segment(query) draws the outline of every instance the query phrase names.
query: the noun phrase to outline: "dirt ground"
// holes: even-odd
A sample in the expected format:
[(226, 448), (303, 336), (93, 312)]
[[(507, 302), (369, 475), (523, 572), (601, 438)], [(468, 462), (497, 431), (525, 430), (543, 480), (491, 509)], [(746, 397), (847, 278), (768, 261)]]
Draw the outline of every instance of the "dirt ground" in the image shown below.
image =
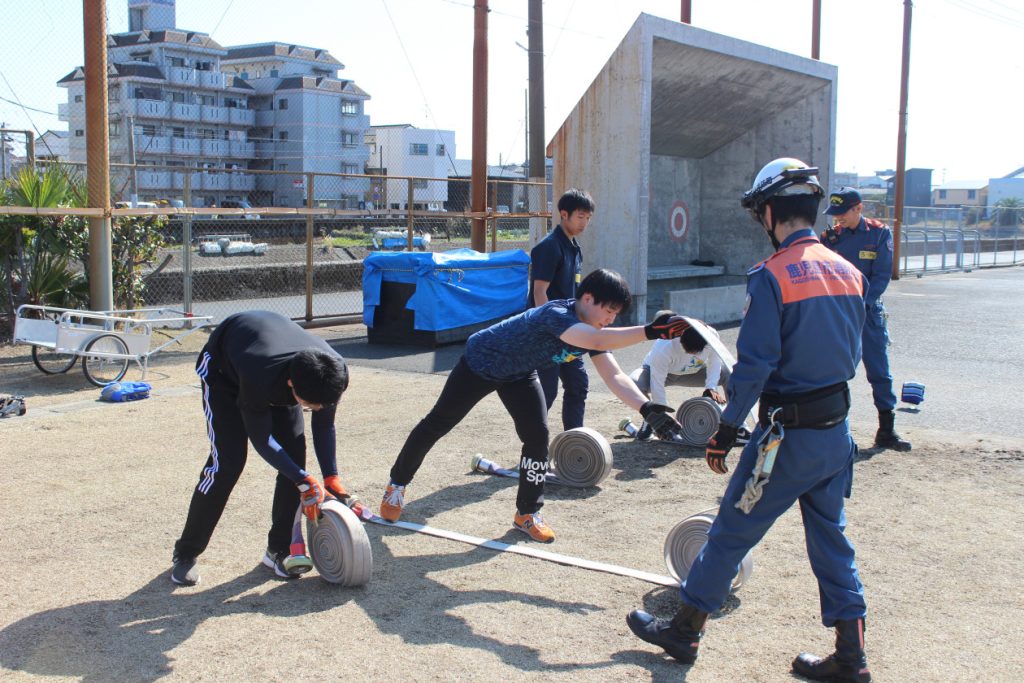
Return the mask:
[[(366, 527), (375, 556), (372, 580), (365, 588), (338, 588), (312, 575), (282, 583), (260, 564), (268, 526), (273, 471), (254, 454), (199, 565), (203, 580), (194, 588), (174, 588), (169, 580), (170, 556), (207, 448), (193, 365), (202, 334), (189, 339), (190, 348), (155, 355), (148, 378), (154, 387), (152, 399), (124, 404), (102, 404), (77, 367), (65, 376), (42, 376), (32, 365), (26, 347), (0, 347), (0, 392), (26, 395), (29, 414), (0, 420), (0, 557), (0, 680), (22, 681), (51, 677), (95, 681), (316, 679), (450, 681), (787, 681), (790, 661), (799, 651), (831, 652), (831, 633), (820, 625), (816, 585), (807, 563), (799, 515), (791, 509), (755, 550), (753, 576), (710, 622), (697, 664), (685, 668), (631, 635), (623, 617), (636, 606), (669, 616), (677, 604), (676, 591), (628, 578), (582, 570), (376, 525)], [(877, 681), (1024, 681), (1022, 504), (1024, 500), (1024, 439), (917, 430), (913, 452), (868, 454), (858, 462), (847, 516), (869, 605), (867, 640), (870, 667)], [(607, 394), (593, 394), (587, 420), (613, 443), (614, 472), (598, 489), (548, 488), (545, 517), (559, 536), (551, 551), (666, 574), (661, 550), (667, 533), (682, 517), (715, 505), (727, 481), (709, 472), (699, 450), (633, 442), (614, 430), (629, 411)], [(511, 528), (515, 482), (468, 472), (473, 452), (512, 465), (518, 450), (510, 420), (496, 397), (488, 398), (430, 454), (409, 492), (406, 520), (514, 543), (529, 542)], [(408, 432), (433, 403), (445, 378), (440, 375), (380, 370), (352, 365), (352, 382), (337, 419), (342, 480), (376, 508), (394, 458)], [(867, 444), (872, 425), (854, 425), (855, 437)], [(358, 328), (318, 330), (327, 339)]]

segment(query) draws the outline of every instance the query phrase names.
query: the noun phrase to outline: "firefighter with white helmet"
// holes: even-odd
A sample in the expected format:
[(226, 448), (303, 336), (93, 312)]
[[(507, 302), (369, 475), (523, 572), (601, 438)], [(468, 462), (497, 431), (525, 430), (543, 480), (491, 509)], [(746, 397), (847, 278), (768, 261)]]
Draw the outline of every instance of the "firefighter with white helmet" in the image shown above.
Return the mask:
[(813, 228), (824, 192), (814, 169), (797, 159), (781, 158), (764, 165), (741, 202), (769, 237), (777, 252), (748, 271), (747, 304), (737, 343), (738, 359), (727, 386), (728, 401), (717, 433), (709, 440), (705, 459), (714, 473), (727, 473), (726, 459), (744, 417), (759, 400), (759, 422), (735, 466), (707, 541), (679, 589), (683, 604), (672, 619), (660, 619), (637, 609), (627, 616), (628, 627), (641, 639), (659, 646), (680, 662), (694, 663), (707, 617), (723, 605), (742, 559), (786, 510), (799, 502), (807, 541), (808, 556), (817, 579), (823, 625), (837, 628), (836, 652), (823, 660), (803, 653), (793, 661), (793, 672), (814, 680), (871, 681), (862, 644), (866, 607), (851, 545), (845, 535), (844, 499), (851, 491), (855, 446), (846, 420), (851, 398), (846, 382), (854, 376), (859, 359), (866, 281), (858, 269), (820, 244)]

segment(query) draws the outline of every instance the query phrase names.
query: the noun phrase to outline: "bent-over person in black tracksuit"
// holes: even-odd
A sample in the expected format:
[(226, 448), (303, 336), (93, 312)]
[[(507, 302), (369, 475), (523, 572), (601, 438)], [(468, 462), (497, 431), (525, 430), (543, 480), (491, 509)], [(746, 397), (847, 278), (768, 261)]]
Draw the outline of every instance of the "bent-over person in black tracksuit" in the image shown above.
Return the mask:
[[(228, 316), (214, 331), (197, 359), (196, 371), (201, 380), (203, 410), (211, 450), (192, 497), (185, 526), (174, 547), (171, 581), (180, 585), (193, 585), (200, 580), (195, 560), (206, 548), (233, 488), (245, 466), (248, 441), (277, 472), (268, 545), (263, 563), (282, 578), (293, 578), (313, 568), (300, 535), (293, 546), (292, 532), (300, 502), (306, 515), (314, 518), (327, 493), (352, 506), (357, 504), (343, 488), (337, 474), (335, 417), (338, 401), (348, 385), (348, 372), (343, 359), (324, 340), (317, 338), (283, 315), (267, 311), (249, 311)], [(314, 448), (324, 479), (323, 486), (305, 470), (306, 450), (302, 409), (312, 410), (311, 427)]]

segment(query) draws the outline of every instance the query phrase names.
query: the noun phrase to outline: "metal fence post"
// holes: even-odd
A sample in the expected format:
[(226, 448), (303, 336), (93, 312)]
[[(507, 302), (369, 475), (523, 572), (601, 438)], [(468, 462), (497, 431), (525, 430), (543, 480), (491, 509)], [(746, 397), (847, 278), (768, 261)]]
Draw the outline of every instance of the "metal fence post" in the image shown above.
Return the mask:
[(307, 173), (305, 178), (306, 184), (306, 208), (311, 211), (306, 215), (306, 301), (305, 320), (309, 323), (313, 318), (313, 270), (314, 242), (314, 217), (312, 213), (314, 206), (314, 173)]
[[(186, 212), (183, 216), (182, 227), (182, 284), (183, 310), (186, 315), (192, 315), (192, 269), (191, 252), (192, 230), (192, 214)], [(186, 167), (186, 172), (183, 173), (183, 203), (186, 208), (191, 208), (191, 174)]]
[(414, 248), (414, 216), (413, 212), (414, 192), (413, 179), (410, 177), (406, 179), (407, 185), (407, 251), (412, 252)]

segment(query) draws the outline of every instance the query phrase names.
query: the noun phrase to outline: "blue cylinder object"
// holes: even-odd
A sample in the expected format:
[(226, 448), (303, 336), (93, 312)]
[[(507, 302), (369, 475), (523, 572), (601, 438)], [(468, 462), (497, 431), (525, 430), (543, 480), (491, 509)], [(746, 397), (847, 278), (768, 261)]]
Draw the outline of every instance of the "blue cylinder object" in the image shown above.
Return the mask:
[(906, 403), (917, 405), (924, 401), (924, 396), (925, 386), (917, 382), (905, 382), (902, 387), (901, 394), (901, 400)]

